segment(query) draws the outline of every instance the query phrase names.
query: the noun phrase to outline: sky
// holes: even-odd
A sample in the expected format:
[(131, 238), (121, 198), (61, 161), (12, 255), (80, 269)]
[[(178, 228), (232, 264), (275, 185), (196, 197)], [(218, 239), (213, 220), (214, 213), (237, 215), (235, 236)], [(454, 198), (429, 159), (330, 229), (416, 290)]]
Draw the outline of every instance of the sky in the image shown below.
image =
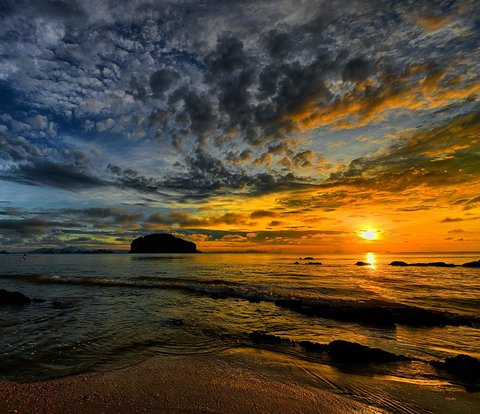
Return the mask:
[(0, 247), (9, 250), (69, 246), (127, 249), (135, 237), (156, 232), (167, 232), (194, 241), (201, 251), (341, 252), (474, 251), (480, 244), (480, 10), (476, 1), (357, 1), (333, 0), (289, 1), (19, 0), (3, 0), (0, 5)]

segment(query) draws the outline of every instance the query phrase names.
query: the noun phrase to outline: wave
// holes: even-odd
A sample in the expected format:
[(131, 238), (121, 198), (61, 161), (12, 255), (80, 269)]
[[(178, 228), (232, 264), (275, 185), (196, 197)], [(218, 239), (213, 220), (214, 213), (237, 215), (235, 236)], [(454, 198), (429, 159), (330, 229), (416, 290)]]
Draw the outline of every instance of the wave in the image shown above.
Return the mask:
[(253, 302), (273, 302), (279, 307), (308, 316), (330, 319), (395, 329), (396, 324), (419, 327), (458, 326), (480, 327), (480, 317), (449, 312), (440, 311), (403, 304), (379, 300), (347, 300), (343, 299), (302, 297), (302, 293), (294, 291), (290, 294), (275, 291), (242, 283), (215, 279), (197, 279), (143, 276), (125, 279), (82, 276), (84, 277), (34, 274), (23, 274), (19, 275), (3, 274), (0, 279), (22, 280), (33, 283), (48, 284), (60, 284), (105, 287), (124, 287), (142, 289), (166, 289), (179, 290), (202, 295), (208, 295), (213, 299), (226, 299), (230, 298), (243, 299)]

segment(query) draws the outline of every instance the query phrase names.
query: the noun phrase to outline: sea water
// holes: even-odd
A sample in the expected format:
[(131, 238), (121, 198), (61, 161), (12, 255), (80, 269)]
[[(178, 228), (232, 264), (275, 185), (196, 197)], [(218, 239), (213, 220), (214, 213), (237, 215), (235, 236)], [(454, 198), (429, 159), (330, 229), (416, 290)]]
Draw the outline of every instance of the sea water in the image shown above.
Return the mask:
[[(480, 268), (395, 267), (388, 264), (395, 259), (411, 263), (444, 261), (455, 265), (479, 259), (478, 255), (467, 254), (353, 255), (320, 255), (304, 261), (297, 256), (281, 254), (205, 254), (188, 255), (176, 254), (138, 255), (123, 254), (101, 255), (30, 255), (24, 260), (21, 255), (0, 255), (0, 288), (17, 292), (45, 301), (20, 307), (0, 307), (0, 376), (12, 380), (25, 381), (57, 377), (81, 372), (108, 370), (134, 363), (156, 354), (199, 354), (251, 349), (261, 352), (272, 369), (291, 364), (321, 387), (333, 387), (374, 405), (381, 399), (383, 408), (408, 412), (410, 406), (404, 395), (428, 395), (429, 401), (439, 400), (432, 406), (423, 406), (421, 397), (416, 398), (410, 407), (449, 412), (451, 405), (445, 399), (460, 398), (464, 411), (479, 405), (478, 393), (435, 369), (430, 362), (461, 353), (480, 358), (480, 327), (478, 323), (480, 304)], [(280, 299), (294, 299), (351, 307), (369, 305), (387, 309), (397, 306), (406, 306), (465, 318), (468, 323), (443, 326), (403, 325), (381, 326), (303, 314), (274, 304)], [(253, 342), (248, 335), (257, 330), (297, 342), (306, 340), (324, 344), (340, 339), (354, 342), (411, 357), (413, 362), (376, 366), (339, 366), (329, 361), (328, 356), (308, 352), (293, 343), (273, 344)], [(405, 400), (393, 408), (386, 404), (390, 397)], [(404, 397), (391, 389), (402, 383)], [(356, 261), (370, 262), (370, 266), (355, 266)]]

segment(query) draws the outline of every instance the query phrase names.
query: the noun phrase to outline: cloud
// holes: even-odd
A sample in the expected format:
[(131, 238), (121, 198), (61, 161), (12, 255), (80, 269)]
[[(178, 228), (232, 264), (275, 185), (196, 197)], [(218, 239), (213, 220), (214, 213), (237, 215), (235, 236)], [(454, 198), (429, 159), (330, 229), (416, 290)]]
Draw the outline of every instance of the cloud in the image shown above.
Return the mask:
[(254, 219), (261, 218), (266, 218), (277, 217), (278, 215), (278, 213), (274, 211), (260, 210), (255, 210), (250, 214), (250, 218)]
[(446, 223), (459, 222), (465, 220), (462, 218), (453, 218), (447, 217), (443, 219), (442, 218), (441, 223)]
[(54, 187), (72, 191), (82, 189), (97, 187), (104, 185), (101, 180), (96, 177), (91, 175), (87, 172), (77, 169), (77, 167), (72, 165), (59, 164), (46, 160), (44, 161), (38, 160), (31, 163), (18, 165), (5, 174), (1, 174), (0, 178), (6, 179), (23, 184), (32, 185), (41, 185)]
[[(420, 130), (407, 139), (396, 144), (385, 150), (381, 154), (353, 160), (345, 171), (332, 173), (326, 185), (337, 185), (357, 186), (394, 191), (400, 191), (422, 185), (433, 187), (451, 186), (469, 182), (475, 182), (477, 178), (474, 159), (480, 146), (480, 142), (475, 135), (480, 123), (480, 113), (476, 111), (467, 115), (457, 117), (445, 124), (431, 129)], [(436, 162), (438, 156), (453, 154)]]

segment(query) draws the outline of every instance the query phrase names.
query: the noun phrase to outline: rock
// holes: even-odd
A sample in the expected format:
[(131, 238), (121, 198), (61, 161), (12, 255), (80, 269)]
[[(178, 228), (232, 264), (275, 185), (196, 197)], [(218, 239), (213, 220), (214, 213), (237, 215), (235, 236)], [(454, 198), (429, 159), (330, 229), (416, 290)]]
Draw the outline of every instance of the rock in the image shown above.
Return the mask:
[(450, 374), (459, 378), (469, 381), (476, 381), (480, 379), (480, 360), (470, 356), (464, 354), (460, 354), (453, 357), (447, 357), (444, 362), (437, 361), (433, 363), (437, 367), (446, 370)]
[(132, 241), (129, 253), (199, 253), (196, 247), (196, 244), (173, 236), (174, 235), (163, 233), (165, 234), (153, 234), (138, 238)]
[(371, 266), (371, 263), (361, 261), (357, 261), (355, 265), (358, 266)]
[(32, 303), (45, 303), (46, 301), (45, 299), (37, 298), (33, 298), (32, 301)]
[(343, 320), (351, 322), (354, 322), (366, 325), (386, 327), (391, 328), (395, 328), (395, 322), (393, 314), (390, 309), (381, 307), (365, 307), (344, 306), (340, 307), (332, 307), (329, 313), (333, 319)]
[(390, 266), (408, 266), (408, 263), (407, 263), (403, 261), (394, 261), (390, 263)]
[(0, 305), (12, 305), (17, 306), (29, 304), (31, 303), (31, 299), (23, 294), (19, 292), (10, 292), (3, 289), (0, 289)]
[(303, 301), (300, 299), (278, 299), (274, 302), (276, 306), (277, 306), (294, 310), (299, 311), (303, 306)]
[(315, 352), (322, 353), (328, 351), (328, 345), (309, 341), (303, 341), (299, 342), (299, 345), (307, 351), (310, 352)]
[(247, 299), (249, 303), (259, 303), (262, 301), (258, 298), (254, 297), (248, 297)]
[(449, 263), (441, 262), (418, 263), (409, 264), (405, 262), (401, 261), (394, 261), (389, 264), (392, 266), (403, 266), (424, 267), (456, 267), (457, 265)]
[(314, 260), (314, 258), (312, 257), (304, 257), (303, 260)]
[(298, 261), (295, 261), (293, 264), (297, 265), (300, 264)]
[(369, 363), (377, 362), (378, 363), (382, 363), (400, 361), (408, 359), (406, 356), (394, 354), (377, 348), (372, 348), (354, 342), (350, 342), (342, 340), (336, 340), (328, 343), (328, 351), (330, 356), (333, 361), (338, 362)]
[(261, 331), (255, 331), (251, 333), (250, 332), (249, 337), (253, 342), (258, 343), (262, 343), (277, 344), (286, 343), (290, 344), (293, 342), (288, 339), (275, 335), (266, 333)]
[(456, 265), (454, 264), (442, 262), (430, 262), (428, 263), (416, 263), (408, 265), (410, 266), (429, 267), (456, 267)]
[(11, 253), (5, 250), (1, 250), (0, 253), (1, 254), (5, 254), (6, 255)]
[(168, 320), (168, 324), (172, 326), (183, 326), (184, 324), (184, 323), (183, 319), (175, 318), (171, 318)]
[(308, 262), (304, 264), (308, 265), (322, 265), (322, 263), (320, 262)]
[(480, 260), (475, 261), (466, 263), (465, 262), (462, 266), (464, 267), (475, 268), (480, 268)]
[(448, 313), (413, 307), (406, 307), (397, 307), (392, 309), (393, 315), (395, 322), (406, 325), (413, 326), (445, 326), (453, 323), (455, 325), (454, 321), (450, 318)]
[(227, 295), (225, 293), (215, 292), (213, 293), (211, 293), (210, 298), (213, 299), (227, 299)]

